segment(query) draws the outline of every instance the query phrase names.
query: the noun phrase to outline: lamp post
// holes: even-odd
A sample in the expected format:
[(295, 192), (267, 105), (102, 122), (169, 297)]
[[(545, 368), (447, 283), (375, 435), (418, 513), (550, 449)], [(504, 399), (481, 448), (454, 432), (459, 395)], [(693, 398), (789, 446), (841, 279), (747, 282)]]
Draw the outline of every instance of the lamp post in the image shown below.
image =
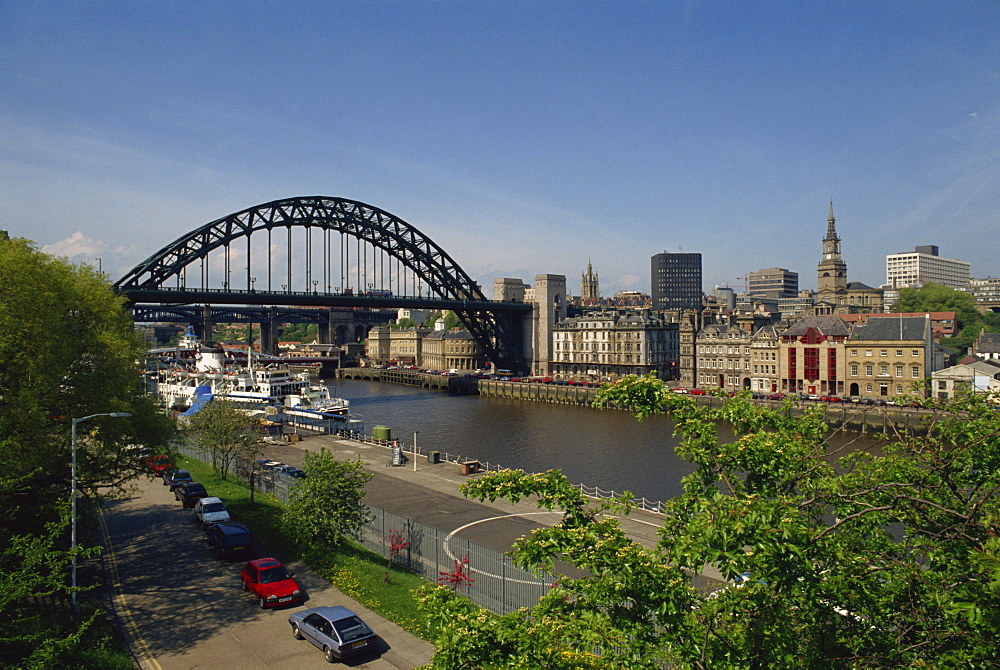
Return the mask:
[(77, 424), (99, 416), (108, 416), (116, 418), (130, 417), (131, 413), (123, 412), (113, 412), (111, 413), (99, 413), (72, 419), (71, 434), (71, 540), (71, 559), (72, 563), (71, 576), (71, 621), (75, 621), (77, 614), (77, 560), (76, 556), (77, 536)]

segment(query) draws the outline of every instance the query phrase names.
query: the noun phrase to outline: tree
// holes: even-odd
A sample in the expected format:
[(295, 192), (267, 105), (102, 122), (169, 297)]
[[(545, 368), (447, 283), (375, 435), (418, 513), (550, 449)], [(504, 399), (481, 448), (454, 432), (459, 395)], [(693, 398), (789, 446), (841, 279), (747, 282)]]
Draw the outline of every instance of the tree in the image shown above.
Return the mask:
[(231, 402), (213, 400), (208, 403), (190, 419), (189, 428), (194, 436), (195, 444), (203, 450), (211, 453), (213, 468), (220, 476), (221, 480), (226, 480), (231, 466), (236, 461), (251, 462), (262, 452), (261, 436), (257, 421)]
[[(961, 398), (927, 426), (925, 436), (895, 435), (878, 451), (833, 452), (820, 408), (798, 415), (757, 405), (744, 395), (729, 399), (722, 408), (705, 408), (686, 396), (673, 394), (653, 376), (627, 378), (600, 391), (597, 403), (630, 409), (638, 418), (662, 411), (674, 418), (681, 441), (676, 451), (697, 466), (683, 481), (683, 493), (667, 503), (659, 542), (646, 548), (627, 538), (612, 513), (628, 514), (630, 495), (599, 503), (587, 500), (556, 471), (535, 475), (509, 471), (489, 474), (462, 487), (465, 494), (482, 500), (536, 498), (539, 508), (562, 511), (562, 521), (518, 541), (512, 552), (516, 563), (537, 572), (562, 559), (589, 572), (583, 579), (564, 578), (532, 609), (500, 617), (480, 612), (468, 602), (428, 586), (422, 593), (437, 648), (432, 667), (553, 667), (552, 654), (583, 655), (598, 648), (606, 667), (774, 668), (795, 667), (994, 667), (1000, 616), (1000, 414), (977, 398)], [(731, 582), (710, 598), (692, 587), (691, 576), (708, 564)], [(731, 426), (736, 439), (720, 440), (721, 421)]]
[(965, 352), (985, 326), (992, 330), (996, 323), (995, 318), (987, 318), (975, 308), (975, 297), (970, 293), (950, 288), (930, 282), (918, 288), (907, 287), (900, 290), (899, 299), (892, 305), (891, 312), (898, 313), (944, 311), (955, 311), (959, 334), (953, 338), (942, 338), (942, 344)]
[[(68, 591), (66, 572), (70, 561), (68, 533), (71, 484), (71, 420), (99, 413), (128, 412), (132, 417), (114, 419), (98, 416), (78, 426), (78, 486), (84, 501), (125, 491), (144, 467), (135, 444), (164, 448), (174, 437), (172, 421), (157, 410), (143, 388), (140, 363), (145, 351), (119, 296), (115, 295), (105, 278), (90, 267), (78, 267), (39, 252), (29, 241), (0, 237), (0, 408), (0, 508), (5, 513), (0, 536), (0, 665), (6, 667), (64, 667), (70, 656), (79, 658), (91, 616), (74, 625), (50, 612), (24, 606), (26, 596), (64, 596)], [(78, 558), (94, 555), (97, 549), (86, 546), (87, 532), (77, 548)]]
[(337, 548), (345, 536), (356, 536), (360, 531), (361, 527), (371, 519), (367, 506), (362, 502), (366, 484), (374, 475), (364, 470), (361, 460), (339, 461), (324, 448), (317, 453), (307, 452), (303, 466), (306, 476), (290, 489), (288, 502), (283, 511), (283, 517), (288, 528), (302, 547), (314, 549)]

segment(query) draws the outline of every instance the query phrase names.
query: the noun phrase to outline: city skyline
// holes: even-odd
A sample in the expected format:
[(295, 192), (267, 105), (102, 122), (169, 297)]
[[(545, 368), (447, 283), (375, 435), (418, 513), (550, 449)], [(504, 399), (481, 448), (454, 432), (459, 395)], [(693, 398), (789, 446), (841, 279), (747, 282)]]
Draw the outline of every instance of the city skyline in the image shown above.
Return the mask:
[(116, 278), (157, 250), (204, 223), (257, 204), (303, 194), (357, 199), (399, 216), (439, 244), (489, 293), (494, 278), (564, 274), (573, 293), (589, 259), (607, 297), (622, 289), (650, 293), (649, 258), (661, 252), (701, 253), (704, 291), (726, 284), (740, 291), (748, 273), (775, 266), (799, 273), (801, 288), (814, 289), (829, 201), (833, 204), (850, 280), (878, 286), (885, 282), (885, 256), (935, 244), (943, 257), (971, 262), (973, 278), (1000, 275), (991, 246), (1000, 209), (1000, 7), (986, 3), (848, 3), (829, 6), (788, 3), (475, 3), (234, 3), (190, 4), (14, 2), (0, 4), (0, 79), (0, 228), (77, 262), (90, 262)]

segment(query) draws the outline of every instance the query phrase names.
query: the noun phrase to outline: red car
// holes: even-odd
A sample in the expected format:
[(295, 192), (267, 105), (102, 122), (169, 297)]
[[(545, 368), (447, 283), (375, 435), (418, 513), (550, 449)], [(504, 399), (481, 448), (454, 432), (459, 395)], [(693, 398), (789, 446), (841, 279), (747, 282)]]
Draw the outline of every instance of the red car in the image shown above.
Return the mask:
[(302, 599), (301, 587), (292, 577), (292, 573), (285, 568), (280, 562), (273, 558), (260, 558), (246, 563), (241, 572), (241, 583), (243, 590), (252, 592), (258, 599), (260, 607), (264, 608), (293, 603), (299, 603)]
[(706, 391), (702, 389), (694, 388), (696, 389), (691, 389), (687, 391), (688, 394), (693, 395), (706, 395)]
[(146, 460), (146, 464), (150, 471), (155, 476), (162, 476), (167, 470), (171, 470), (174, 466), (171, 462), (170, 456), (166, 455), (155, 455)]

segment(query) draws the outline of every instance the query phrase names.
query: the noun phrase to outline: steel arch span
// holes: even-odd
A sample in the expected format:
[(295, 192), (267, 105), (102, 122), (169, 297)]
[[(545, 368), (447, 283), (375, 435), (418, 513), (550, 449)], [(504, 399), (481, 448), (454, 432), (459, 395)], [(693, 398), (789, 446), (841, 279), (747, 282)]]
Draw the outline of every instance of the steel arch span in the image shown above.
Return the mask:
[[(209, 222), (172, 242), (141, 262), (114, 284), (117, 291), (126, 295), (168, 290), (167, 283), (175, 281), (178, 289), (169, 288), (178, 302), (187, 291), (188, 268), (200, 274), (202, 293), (207, 289), (208, 261), (213, 251), (224, 256), (223, 293), (234, 294), (231, 254), (240, 265), (245, 264), (245, 295), (261, 296), (255, 289), (254, 269), (260, 266), (252, 254), (254, 235), (266, 237), (267, 295), (271, 291), (273, 256), (272, 231), (285, 229), (288, 242), (284, 262), (287, 282), (282, 284), (283, 292), (292, 304), (301, 304), (292, 297), (306, 295), (311, 284), (313, 297), (330, 294), (335, 279), (331, 269), (335, 245), (330, 243), (330, 233), (340, 234), (340, 278), (335, 294), (353, 294), (347, 266), (357, 271), (358, 294), (364, 293), (365, 283), (371, 289), (377, 282), (369, 283), (369, 267), (377, 275), (377, 259), (370, 262), (367, 256), (369, 246), (382, 261), (380, 290), (366, 292), (387, 304), (411, 290), (420, 299), (424, 285), (438, 297), (431, 302), (448, 304), (484, 348), (490, 360), (502, 367), (525, 371), (527, 367), (520, 345), (520, 325), (509, 304), (491, 303), (467, 273), (438, 245), (405, 221), (385, 211), (361, 202), (337, 197), (307, 196), (277, 200), (252, 207)], [(313, 273), (313, 231), (320, 232), (323, 261), (319, 272)], [(293, 229), (304, 237), (304, 256), (293, 256)], [(344, 238), (355, 238), (357, 249), (352, 265), (350, 244), (345, 252)], [(305, 292), (290, 291), (294, 280), (304, 280)], [(385, 262), (389, 260), (389, 290), (384, 290)], [(304, 276), (293, 276), (293, 270), (304, 269)], [(415, 306), (412, 297), (405, 304)], [(325, 291), (317, 291), (320, 281)], [(221, 301), (218, 293), (212, 302)]]

